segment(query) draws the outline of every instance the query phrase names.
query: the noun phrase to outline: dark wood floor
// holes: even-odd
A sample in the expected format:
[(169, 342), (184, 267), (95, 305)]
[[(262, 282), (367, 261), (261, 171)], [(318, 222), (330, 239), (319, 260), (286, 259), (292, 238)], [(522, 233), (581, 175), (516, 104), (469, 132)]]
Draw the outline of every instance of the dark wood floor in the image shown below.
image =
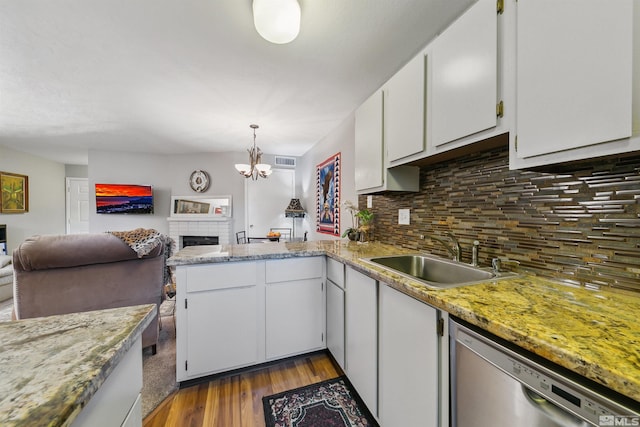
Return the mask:
[(278, 363), (217, 378), (207, 382), (181, 389), (170, 396), (153, 412), (144, 420), (143, 427), (163, 427), (167, 426), (178, 427), (261, 427), (265, 426), (262, 397), (336, 377), (343, 373), (326, 353), (315, 353), (286, 360)]

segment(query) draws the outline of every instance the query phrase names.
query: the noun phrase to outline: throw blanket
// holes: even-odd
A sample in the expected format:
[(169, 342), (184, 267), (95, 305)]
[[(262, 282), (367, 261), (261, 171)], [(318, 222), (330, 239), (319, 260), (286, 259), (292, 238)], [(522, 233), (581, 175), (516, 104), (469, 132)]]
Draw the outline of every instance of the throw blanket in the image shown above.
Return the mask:
[[(109, 233), (119, 238), (129, 246), (133, 250), (137, 253), (138, 258), (141, 258), (149, 253), (161, 243), (164, 243), (164, 254), (165, 265), (167, 260), (172, 254), (175, 247), (175, 243), (173, 239), (160, 233), (154, 229), (137, 228), (129, 231), (109, 231)], [(172, 283), (170, 267), (166, 267), (164, 273), (164, 279), (163, 284)]]
[(109, 233), (119, 238), (134, 250), (140, 258), (148, 254), (162, 242), (161, 235), (156, 229), (150, 229), (139, 228), (129, 231), (110, 231)]

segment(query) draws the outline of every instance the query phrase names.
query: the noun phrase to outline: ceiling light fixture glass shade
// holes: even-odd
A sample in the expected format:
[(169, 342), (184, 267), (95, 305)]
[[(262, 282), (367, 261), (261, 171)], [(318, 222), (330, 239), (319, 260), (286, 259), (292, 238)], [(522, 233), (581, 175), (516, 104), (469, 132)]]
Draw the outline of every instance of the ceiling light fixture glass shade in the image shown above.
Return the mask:
[(251, 177), (254, 181), (259, 177), (266, 178), (272, 173), (271, 166), (261, 162), (262, 151), (256, 146), (256, 130), (260, 126), (253, 124), (249, 125), (253, 130), (253, 146), (246, 150), (249, 152), (250, 164), (235, 164), (235, 168), (239, 173), (247, 178)]
[(301, 13), (300, 6), (297, 0), (253, 0), (253, 5), (254, 25), (258, 33), (267, 41), (277, 44), (285, 44), (294, 40), (299, 35)]

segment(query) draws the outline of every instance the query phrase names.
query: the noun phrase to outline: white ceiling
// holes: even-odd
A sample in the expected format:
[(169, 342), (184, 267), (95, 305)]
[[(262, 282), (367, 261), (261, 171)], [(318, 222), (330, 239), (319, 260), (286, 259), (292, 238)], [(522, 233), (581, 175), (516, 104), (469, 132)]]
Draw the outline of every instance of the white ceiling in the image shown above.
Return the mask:
[(67, 164), (86, 164), (89, 149), (146, 152), (163, 154), (246, 150), (252, 139), (251, 123), (258, 123), (257, 143), (265, 153), (300, 156), (339, 125), (355, 108), (475, 0), (299, 0), (302, 11), (301, 34), (290, 44), (274, 45), (259, 37), (252, 24), (251, 0), (0, 0), (0, 144)]

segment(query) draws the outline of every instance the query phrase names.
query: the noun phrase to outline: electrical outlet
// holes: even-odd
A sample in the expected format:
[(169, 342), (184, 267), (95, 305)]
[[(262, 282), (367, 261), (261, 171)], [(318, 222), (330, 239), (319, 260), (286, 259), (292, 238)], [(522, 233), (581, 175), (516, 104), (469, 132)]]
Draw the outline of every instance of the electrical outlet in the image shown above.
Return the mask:
[(373, 197), (372, 195), (368, 195), (367, 198), (367, 208), (371, 208), (373, 207), (372, 204), (372, 197)]
[(403, 225), (409, 225), (410, 223), (410, 209), (399, 209), (398, 212), (398, 224)]

